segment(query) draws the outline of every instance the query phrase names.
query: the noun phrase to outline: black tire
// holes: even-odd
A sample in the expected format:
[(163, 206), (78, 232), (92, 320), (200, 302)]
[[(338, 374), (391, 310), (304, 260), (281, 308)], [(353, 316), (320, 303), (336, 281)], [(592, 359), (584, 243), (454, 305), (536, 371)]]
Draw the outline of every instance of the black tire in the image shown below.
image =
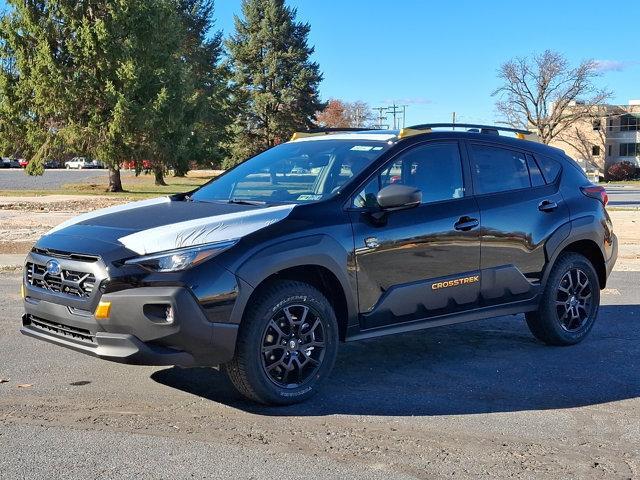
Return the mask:
[(233, 360), (221, 367), (238, 392), (249, 399), (265, 404), (284, 405), (302, 402), (316, 393), (319, 386), (331, 372), (336, 359), (338, 344), (338, 324), (332, 307), (324, 295), (311, 285), (296, 281), (283, 280), (271, 283), (260, 292), (250, 306), (243, 319)]
[(592, 328), (598, 313), (600, 298), (600, 287), (598, 277), (594, 267), (586, 257), (576, 253), (564, 253), (557, 260), (547, 280), (538, 310), (526, 314), (527, 325), (534, 336), (545, 344), (560, 346), (573, 345), (582, 341)]

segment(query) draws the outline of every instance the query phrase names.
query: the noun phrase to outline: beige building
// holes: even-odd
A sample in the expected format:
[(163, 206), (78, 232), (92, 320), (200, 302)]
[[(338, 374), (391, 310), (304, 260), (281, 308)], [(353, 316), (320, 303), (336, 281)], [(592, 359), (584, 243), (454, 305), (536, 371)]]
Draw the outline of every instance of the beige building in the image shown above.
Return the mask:
[(594, 106), (591, 113), (571, 126), (552, 141), (551, 145), (561, 148), (579, 163), (588, 171), (599, 170), (603, 175), (606, 168), (611, 164), (623, 161), (628, 161), (640, 168), (640, 100), (632, 100), (626, 105), (602, 105)]

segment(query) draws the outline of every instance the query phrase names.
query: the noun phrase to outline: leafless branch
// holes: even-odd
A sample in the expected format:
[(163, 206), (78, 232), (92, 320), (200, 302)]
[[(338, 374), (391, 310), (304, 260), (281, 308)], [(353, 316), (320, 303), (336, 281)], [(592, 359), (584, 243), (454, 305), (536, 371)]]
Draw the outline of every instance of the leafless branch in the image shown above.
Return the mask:
[(584, 61), (574, 68), (570, 68), (567, 59), (559, 53), (547, 50), (541, 54), (528, 58), (516, 58), (505, 63), (498, 69), (498, 76), (503, 84), (492, 93), (497, 97), (496, 108), (502, 117), (502, 121), (518, 128), (528, 128), (536, 130), (542, 141), (548, 143), (571, 127), (575, 122), (590, 114), (594, 106), (605, 103), (611, 96), (611, 91), (596, 88), (594, 81), (599, 73), (593, 60)]

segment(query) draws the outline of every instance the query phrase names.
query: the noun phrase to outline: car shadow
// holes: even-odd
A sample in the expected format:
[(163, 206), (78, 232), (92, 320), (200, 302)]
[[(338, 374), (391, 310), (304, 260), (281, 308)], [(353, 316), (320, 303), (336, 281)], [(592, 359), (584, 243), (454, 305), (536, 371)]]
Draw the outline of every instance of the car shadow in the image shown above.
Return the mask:
[(156, 371), (151, 378), (164, 385), (249, 412), (264, 415), (292, 416), (343, 414), (356, 415), (448, 415), (570, 408), (640, 397), (640, 305), (609, 305), (601, 307), (599, 318), (588, 338), (581, 344), (569, 347), (548, 347), (535, 340), (529, 332), (522, 315), (505, 317), (350, 343), (342, 345), (333, 373), (317, 395), (305, 403), (284, 407), (268, 407), (246, 401), (235, 392), (224, 375), (214, 368), (185, 369), (174, 367)]

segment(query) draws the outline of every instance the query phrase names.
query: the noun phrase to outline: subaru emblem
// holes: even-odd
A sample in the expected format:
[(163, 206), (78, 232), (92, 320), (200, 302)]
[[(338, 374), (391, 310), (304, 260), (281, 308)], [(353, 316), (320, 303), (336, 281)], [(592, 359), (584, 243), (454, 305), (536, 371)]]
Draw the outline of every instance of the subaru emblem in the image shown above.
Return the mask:
[(61, 272), (61, 267), (58, 261), (53, 259), (49, 260), (46, 264), (46, 273), (52, 275), (59, 275)]

